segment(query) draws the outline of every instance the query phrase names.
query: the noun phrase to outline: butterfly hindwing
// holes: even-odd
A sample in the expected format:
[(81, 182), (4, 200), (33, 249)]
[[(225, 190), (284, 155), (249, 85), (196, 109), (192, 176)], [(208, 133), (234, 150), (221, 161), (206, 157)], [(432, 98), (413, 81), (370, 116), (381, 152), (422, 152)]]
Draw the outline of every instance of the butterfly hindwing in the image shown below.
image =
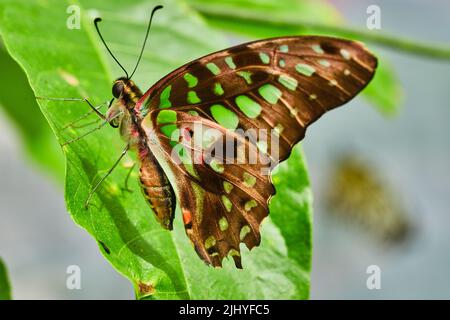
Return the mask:
[[(176, 192), (184, 217), (187, 234), (193, 242), (197, 252), (206, 262), (219, 267), (224, 256), (233, 255), (236, 265), (240, 267), (239, 244), (243, 241), (250, 249), (260, 242), (259, 225), (268, 214), (268, 201), (275, 191), (270, 179), (270, 171), (274, 165), (288, 157), (293, 146), (304, 137), (306, 128), (327, 111), (347, 102), (366, 86), (373, 76), (377, 63), (376, 58), (359, 43), (327, 37), (284, 37), (248, 43), (212, 54), (196, 60), (176, 70), (161, 80), (146, 93), (136, 105), (136, 112), (144, 118), (142, 125), (150, 139), (150, 149), (164, 158), (173, 173)], [(235, 151), (225, 156), (229, 163), (209, 163), (208, 151), (220, 149), (219, 142), (228, 137), (235, 141), (231, 147)], [(265, 130), (276, 135), (277, 139), (261, 139), (258, 134), (245, 137), (239, 132), (248, 132), (252, 130)], [(204, 133), (208, 128), (223, 138), (205, 145)], [(256, 162), (243, 161), (239, 146), (248, 152), (243, 159), (253, 156), (261, 160)], [(182, 165), (174, 159), (174, 153), (185, 160)], [(278, 148), (271, 148), (274, 141)], [(196, 143), (199, 136), (201, 141)]]
[[(144, 120), (142, 125), (155, 144), (151, 147), (159, 149), (159, 155), (167, 164), (176, 177), (176, 192), (180, 205), (186, 230), (198, 254), (207, 262), (215, 266), (220, 266), (223, 258), (228, 255), (232, 256), (237, 266), (241, 267), (240, 251), (239, 246), (242, 241), (250, 249), (259, 244), (260, 238), (259, 226), (268, 213), (268, 201), (275, 191), (268, 174), (270, 162), (266, 155), (258, 153), (255, 146), (238, 134), (219, 125), (215, 122), (183, 111), (163, 110), (153, 110)], [(239, 163), (236, 155), (233, 151), (228, 154), (225, 149), (222, 157), (217, 154), (223, 145), (223, 141), (233, 142), (234, 146), (238, 145), (248, 153), (239, 155)], [(180, 132), (173, 131), (170, 135), (163, 127), (173, 126), (179, 127)], [(248, 161), (251, 156), (260, 157), (253, 165)], [(212, 135), (216, 139), (209, 139), (208, 134)], [(210, 153), (215, 150), (214, 156)]]

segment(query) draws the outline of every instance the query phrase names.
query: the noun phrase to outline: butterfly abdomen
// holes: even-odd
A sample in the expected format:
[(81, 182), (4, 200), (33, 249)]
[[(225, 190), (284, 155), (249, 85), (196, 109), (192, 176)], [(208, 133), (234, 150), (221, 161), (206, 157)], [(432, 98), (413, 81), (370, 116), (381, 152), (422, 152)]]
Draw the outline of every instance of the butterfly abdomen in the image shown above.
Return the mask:
[[(152, 154), (148, 152), (145, 157), (141, 157), (140, 180), (141, 188), (144, 196), (155, 214), (157, 219), (164, 228), (172, 230), (176, 203), (173, 189), (168, 179), (162, 170), (159, 164)], [(143, 152), (140, 152), (140, 156), (142, 156)]]

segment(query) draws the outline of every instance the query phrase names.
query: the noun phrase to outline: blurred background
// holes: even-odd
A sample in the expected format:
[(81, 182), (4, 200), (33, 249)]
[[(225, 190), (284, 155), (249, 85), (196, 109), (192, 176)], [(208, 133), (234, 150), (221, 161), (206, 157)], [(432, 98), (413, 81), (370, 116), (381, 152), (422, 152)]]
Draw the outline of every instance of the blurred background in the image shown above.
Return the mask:
[[(450, 135), (450, 92), (449, 87), (450, 63), (381, 49), (377, 51), (390, 60), (404, 90), (403, 106), (394, 117), (384, 117), (360, 98), (325, 116), (310, 129), (303, 143), (308, 163), (314, 196), (314, 243), (311, 291), (311, 299), (450, 299), (450, 233), (449, 196), (450, 190), (450, 145), (447, 140)], [(94, 240), (85, 232), (77, 227), (66, 212), (61, 186), (28, 159), (16, 129), (0, 107), (0, 254), (8, 266), (15, 299), (129, 299), (133, 299), (133, 289), (127, 280), (118, 274), (101, 255)], [(366, 30), (367, 6), (375, 4), (381, 7), (381, 32), (428, 42), (450, 43), (450, 1), (413, 0), (357, 1), (334, 0), (332, 2), (352, 27)], [(79, 265), (82, 273), (82, 290), (66, 290), (66, 268), (73, 264)], [(381, 268), (381, 290), (368, 290), (366, 284), (366, 268), (375, 264)]]

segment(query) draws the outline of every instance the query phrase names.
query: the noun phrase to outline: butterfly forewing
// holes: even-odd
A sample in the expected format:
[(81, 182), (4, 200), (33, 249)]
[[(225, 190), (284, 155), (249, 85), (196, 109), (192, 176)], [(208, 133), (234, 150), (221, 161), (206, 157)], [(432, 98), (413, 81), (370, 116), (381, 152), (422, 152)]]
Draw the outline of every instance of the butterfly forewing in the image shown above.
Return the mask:
[[(141, 123), (148, 135), (154, 136), (150, 148), (154, 151), (162, 153), (176, 179), (175, 183), (187, 232), (199, 255), (209, 264), (219, 267), (224, 256), (231, 255), (235, 260), (236, 266), (240, 266), (239, 242), (244, 242), (250, 249), (260, 242), (259, 225), (268, 214), (268, 201), (275, 191), (269, 175), (273, 165), (287, 158), (293, 146), (304, 137), (306, 128), (327, 111), (343, 104), (348, 101), (364, 88), (373, 76), (377, 64), (376, 58), (359, 43), (327, 37), (286, 37), (248, 43), (212, 54), (194, 61), (176, 70), (161, 80), (146, 93), (136, 106), (136, 112), (146, 119)], [(221, 158), (214, 154), (225, 144), (235, 150)], [(204, 139), (205, 128), (217, 133), (216, 139)], [(174, 153), (187, 161), (175, 161)], [(267, 134), (263, 139), (258, 133), (264, 129)], [(248, 161), (256, 157), (258, 161)], [(201, 136), (200, 143), (195, 142)]]

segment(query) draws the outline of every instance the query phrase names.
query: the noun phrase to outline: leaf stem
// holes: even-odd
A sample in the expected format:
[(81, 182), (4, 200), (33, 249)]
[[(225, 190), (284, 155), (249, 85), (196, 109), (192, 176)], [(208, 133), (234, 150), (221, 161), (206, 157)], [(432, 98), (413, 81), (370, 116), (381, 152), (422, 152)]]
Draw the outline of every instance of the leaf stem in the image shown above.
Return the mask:
[(406, 39), (395, 36), (380, 33), (373, 31), (368, 32), (346, 27), (341, 27), (322, 24), (308, 23), (304, 22), (304, 27), (313, 28), (321, 31), (347, 35), (348, 37), (361, 39), (368, 42), (391, 49), (419, 56), (439, 59), (450, 60), (450, 47), (446, 47), (438, 45), (423, 43), (410, 39)]
[(423, 57), (446, 60), (450, 60), (450, 47), (417, 42), (417, 41), (380, 33), (377, 31), (363, 31), (358, 29), (327, 24), (317, 23), (302, 19), (294, 19), (284, 18), (282, 21), (266, 16), (264, 18), (253, 15), (240, 12), (224, 10), (217, 10), (201, 6), (193, 5), (193, 8), (206, 17), (226, 19), (227, 21), (234, 20), (244, 21), (263, 24), (266, 26), (269, 24), (279, 28), (298, 28), (313, 29), (318, 32), (349, 37), (371, 43), (391, 49)]

